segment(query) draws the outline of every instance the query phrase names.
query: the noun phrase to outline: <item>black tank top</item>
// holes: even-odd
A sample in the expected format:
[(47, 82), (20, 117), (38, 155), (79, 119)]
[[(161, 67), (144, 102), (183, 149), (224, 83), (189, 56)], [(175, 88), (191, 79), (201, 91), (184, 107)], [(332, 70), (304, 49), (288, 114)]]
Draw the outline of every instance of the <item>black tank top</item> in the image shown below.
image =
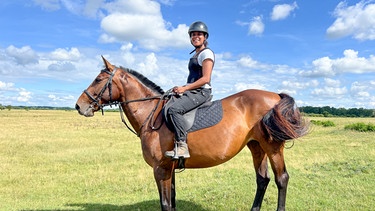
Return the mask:
[(202, 68), (203, 67), (199, 65), (198, 61), (198, 57), (201, 52), (206, 49), (208, 49), (209, 48), (204, 48), (204, 49), (196, 54), (191, 58), (190, 59), (188, 66), (189, 71), (189, 75), (187, 79), (187, 83), (192, 83), (196, 81), (202, 77), (203, 75)]

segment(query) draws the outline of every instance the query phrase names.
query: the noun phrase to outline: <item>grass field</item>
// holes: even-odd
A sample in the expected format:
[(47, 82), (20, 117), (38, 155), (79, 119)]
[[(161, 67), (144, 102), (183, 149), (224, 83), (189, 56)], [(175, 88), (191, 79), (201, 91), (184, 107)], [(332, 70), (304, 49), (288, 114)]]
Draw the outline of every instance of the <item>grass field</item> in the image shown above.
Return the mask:
[[(143, 160), (139, 140), (125, 128), (120, 119), (119, 113), (107, 112), (102, 116), (98, 113), (94, 118), (85, 118), (72, 111), (1, 110), (0, 115), (2, 125), (0, 135), (0, 210), (143, 210), (159, 210), (158, 192), (153, 177), (152, 170)], [(335, 123), (334, 127), (313, 126), (310, 135), (294, 142), (294, 147), (285, 150), (286, 163), (290, 177), (286, 209), (293, 210), (374, 210), (375, 188), (375, 133), (367, 133), (344, 130), (345, 125), (358, 122), (375, 124), (375, 119), (347, 118), (310, 118), (316, 120), (329, 120)], [(247, 147), (237, 156), (225, 164), (212, 168), (196, 170), (188, 169), (176, 175), (177, 197), (178, 210), (210, 211), (223, 210), (250, 210), (255, 192), (255, 177), (250, 153)], [(275, 210), (277, 202), (277, 189), (273, 180), (269, 186), (262, 206), (262, 210)]]

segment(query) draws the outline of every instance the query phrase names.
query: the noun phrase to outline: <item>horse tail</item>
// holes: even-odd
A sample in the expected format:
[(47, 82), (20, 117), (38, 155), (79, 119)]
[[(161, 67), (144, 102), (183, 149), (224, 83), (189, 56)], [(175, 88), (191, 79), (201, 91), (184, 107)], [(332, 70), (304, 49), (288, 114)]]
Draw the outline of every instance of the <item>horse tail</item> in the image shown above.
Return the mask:
[(281, 97), (281, 100), (261, 119), (260, 124), (263, 135), (265, 137), (272, 141), (281, 142), (292, 139), (295, 139), (307, 134), (309, 126), (302, 116), (292, 97), (286, 94), (282, 93), (278, 95)]

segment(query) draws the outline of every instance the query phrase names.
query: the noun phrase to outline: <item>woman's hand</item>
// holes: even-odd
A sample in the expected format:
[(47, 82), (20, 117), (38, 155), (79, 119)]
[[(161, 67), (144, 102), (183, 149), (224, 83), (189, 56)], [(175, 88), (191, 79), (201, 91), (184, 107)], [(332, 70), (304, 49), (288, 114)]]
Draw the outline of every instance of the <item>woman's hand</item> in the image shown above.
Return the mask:
[(176, 86), (173, 88), (173, 92), (180, 95), (181, 94), (182, 94), (186, 91), (187, 91), (186, 87), (184, 86)]

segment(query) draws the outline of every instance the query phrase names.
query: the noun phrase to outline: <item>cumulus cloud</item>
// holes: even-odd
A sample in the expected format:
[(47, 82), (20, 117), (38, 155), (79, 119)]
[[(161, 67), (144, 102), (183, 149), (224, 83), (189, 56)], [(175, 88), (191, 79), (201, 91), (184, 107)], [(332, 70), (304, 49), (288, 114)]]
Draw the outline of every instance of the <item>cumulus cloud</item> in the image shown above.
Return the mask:
[(61, 102), (74, 100), (75, 98), (74, 96), (70, 95), (60, 97), (55, 95), (56, 94), (49, 94), (48, 97), (51, 100), (57, 102)]
[(351, 86), (350, 91), (352, 96), (356, 97), (357, 98), (364, 99), (368, 98), (367, 99), (371, 97), (370, 91), (375, 89), (375, 86), (371, 86), (371, 81), (369, 82), (360, 82), (356, 81), (351, 84)]
[(5, 51), (6, 55), (14, 59), (18, 64), (23, 65), (39, 63), (38, 62), (39, 57), (38, 57), (37, 53), (32, 50), (30, 46), (24, 46), (20, 48), (14, 47), (16, 46), (10, 45), (12, 46), (7, 47)]
[(338, 74), (347, 73), (354, 73), (358, 74), (365, 73), (370, 73), (375, 72), (375, 56), (371, 55), (367, 58), (358, 56), (358, 52), (351, 49), (348, 49), (343, 52), (344, 57), (335, 59), (332, 59), (328, 57), (324, 57), (317, 59), (312, 62), (313, 64), (312, 70), (300, 71), (300, 74), (304, 76), (315, 77), (319, 77), (324, 76), (322, 77), (333, 76)]
[(17, 97), (17, 101), (20, 102), (28, 102), (32, 97), (32, 95), (31, 97), (32, 93), (28, 91), (24, 90), (26, 89), (21, 89), (18, 94), (20, 94)]
[(157, 74), (157, 71), (159, 68), (157, 64), (157, 60), (158, 61), (154, 53), (151, 53), (147, 55), (144, 62), (141, 62), (138, 66), (138, 70), (143, 73), (147, 75), (153, 75)]
[(51, 51), (50, 57), (52, 60), (65, 61), (77, 61), (80, 59), (81, 55), (78, 49), (73, 47), (69, 50), (60, 48), (57, 49), (52, 52)]
[(240, 66), (243, 67), (254, 69), (258, 67), (259, 62), (255, 60), (249, 56), (246, 56), (242, 57), (237, 61)]
[(305, 90), (311, 88), (316, 87), (319, 85), (319, 81), (317, 80), (313, 80), (305, 82), (288, 80), (284, 80), (281, 84), (279, 90), (278, 88), (278, 92), (281, 92), (293, 95), (297, 94), (297, 91), (300, 90)]
[(271, 20), (277, 21), (278, 20), (282, 20), (288, 17), (294, 10), (298, 8), (298, 6), (296, 2), (292, 3), (294, 4), (283, 4), (275, 5), (273, 8), (271, 15)]
[(67, 62), (59, 61), (60, 62), (53, 63), (48, 66), (48, 70), (50, 71), (59, 72), (66, 72), (76, 70), (76, 67), (71, 62)]
[(12, 83), (0, 81), (0, 98), (1, 98), (3, 102), (7, 103), (8, 101), (10, 102), (15, 101), (23, 103), (28, 102), (32, 99), (32, 92), (25, 90), (27, 89), (21, 88), (17, 88), (14, 83)]
[(180, 24), (175, 28), (168, 22), (163, 19), (160, 9), (160, 4), (157, 2), (149, 0), (130, 0), (126, 1), (109, 2), (105, 7), (110, 14), (102, 19), (101, 26), (105, 32), (100, 39), (103, 42), (125, 41), (128, 42), (138, 42), (142, 48), (153, 50), (157, 50), (171, 46), (183, 48), (190, 45), (187, 32), (189, 27), (184, 24)]
[(13, 90), (14, 88), (14, 83), (9, 83), (0, 81), (0, 92), (2, 91)]
[(253, 35), (260, 35), (264, 32), (265, 26), (262, 20), (262, 18), (261, 16), (257, 16), (255, 17), (254, 17), (252, 21), (251, 21), (249, 25), (248, 34)]
[(248, 89), (257, 89), (264, 90), (266, 87), (265, 88), (264, 84), (256, 83), (247, 83), (239, 82), (234, 85), (236, 93), (237, 92), (238, 92)]
[(375, 40), (375, 4), (371, 4), (372, 1), (362, 1), (352, 6), (348, 6), (346, 2), (340, 2), (334, 10), (333, 15), (336, 19), (332, 25), (327, 29), (326, 33), (329, 38), (341, 38), (347, 36), (353, 36), (353, 38), (363, 41), (364, 40)]
[(348, 91), (346, 87), (334, 87), (324, 86), (326, 87), (318, 88), (315, 89), (310, 93), (315, 96), (326, 97), (337, 98), (341, 98), (348, 93)]

